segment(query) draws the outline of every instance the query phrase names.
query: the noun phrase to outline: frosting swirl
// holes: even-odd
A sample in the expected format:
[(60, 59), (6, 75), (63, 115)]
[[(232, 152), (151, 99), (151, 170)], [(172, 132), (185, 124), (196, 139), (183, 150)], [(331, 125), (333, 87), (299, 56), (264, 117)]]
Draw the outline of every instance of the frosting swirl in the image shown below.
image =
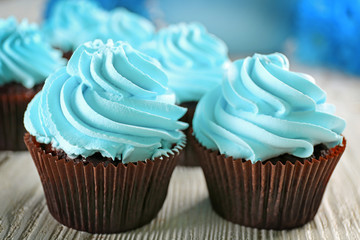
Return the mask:
[(125, 41), (129, 43), (132, 47), (137, 49), (141, 47), (145, 43), (152, 41), (155, 35), (155, 27), (150, 21), (143, 17), (129, 11), (124, 8), (117, 8), (109, 13), (108, 19), (106, 23), (104, 35), (100, 37), (105, 40), (109, 39), (113, 39), (115, 41)]
[(176, 94), (178, 103), (190, 101), (198, 101), (205, 93), (221, 83), (224, 70), (228, 62), (227, 48), (223, 41), (208, 33), (206, 29), (203, 25), (196, 23), (186, 24), (182, 23), (177, 25), (173, 25), (159, 31), (156, 42), (148, 45), (148, 48), (144, 50), (159, 60), (169, 79), (169, 88), (173, 90)]
[(85, 42), (100, 39), (104, 41), (111, 39), (115, 41), (126, 41), (131, 44), (134, 48), (138, 48), (143, 43), (152, 40), (155, 34), (155, 28), (151, 22), (144, 18), (123, 8), (118, 8), (112, 11), (108, 12), (102, 9), (93, 2), (85, 1), (72, 1), (67, 0), (58, 2), (50, 19), (44, 24), (44, 31), (51, 41), (53, 45), (65, 51), (75, 50), (81, 44)]
[(167, 77), (160, 69), (157, 62), (135, 50), (126, 43), (121, 42), (113, 43), (110, 39), (105, 45), (99, 40), (83, 44), (75, 51), (66, 68), (62, 68), (49, 77), (46, 81), (43, 89), (30, 103), (26, 112), (24, 120), (25, 127), (30, 134), (36, 137), (40, 143), (51, 143), (54, 148), (62, 149), (71, 157), (81, 156), (88, 157), (99, 151), (104, 157), (118, 158), (125, 163), (152, 158), (166, 154), (172, 149), (172, 145), (181, 143), (184, 139), (184, 134), (179, 130), (187, 128), (187, 124), (177, 120), (185, 114), (186, 109), (174, 105), (175, 97), (167, 91)]
[(99, 38), (104, 31), (102, 27), (107, 19), (107, 12), (96, 5), (94, 2), (81, 0), (77, 1), (67, 0), (62, 1), (58, 1), (54, 8), (50, 18), (43, 24), (43, 30), (46, 36), (52, 44), (52, 45), (65, 51), (73, 51), (82, 43)]
[(341, 118), (334, 115), (335, 107), (330, 104), (326, 103), (326, 93), (316, 85), (314, 79), (307, 75), (289, 71), (289, 64), (287, 58), (279, 53), (268, 55), (256, 55), (235, 61), (228, 69), (228, 73), (222, 84), (221, 88), (216, 88), (204, 96), (198, 104), (193, 121), (194, 134), (200, 143), (209, 149), (218, 150), (223, 154), (237, 158), (243, 158), (254, 162), (261, 161), (287, 153), (303, 158), (309, 157), (313, 152), (313, 146), (322, 143), (330, 147), (341, 144), (343, 138), (341, 134), (345, 127), (345, 121)]
[(34, 24), (30, 24), (25, 20), (18, 24), (15, 18), (11, 17), (5, 20), (0, 19), (0, 86), (10, 82), (15, 82), (20, 83), (27, 88), (31, 88), (44, 81), (49, 74), (59, 67), (65, 64), (65, 60), (62, 59), (59, 51), (52, 49), (48, 43), (44, 41), (36, 25)]

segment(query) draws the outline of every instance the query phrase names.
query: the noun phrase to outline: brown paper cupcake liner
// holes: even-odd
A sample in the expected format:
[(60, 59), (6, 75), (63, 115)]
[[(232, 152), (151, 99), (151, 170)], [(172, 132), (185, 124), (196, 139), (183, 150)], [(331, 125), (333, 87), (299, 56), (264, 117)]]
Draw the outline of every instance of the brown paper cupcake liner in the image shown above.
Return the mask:
[[(178, 165), (191, 167), (200, 166), (196, 156), (196, 152), (193, 144), (189, 141), (188, 142), (184, 149), (179, 157), (179, 161)], [(184, 132), (188, 140), (191, 139), (192, 135), (192, 122), (195, 111), (197, 104), (197, 102), (186, 102), (179, 105), (188, 109), (186, 113), (179, 121), (185, 122), (189, 124), (189, 126)]]
[(27, 89), (19, 84), (10, 84), (12, 85), (0, 87), (0, 96), (0, 151), (5, 150), (26, 150), (26, 147), (24, 143), (23, 137), (25, 133), (25, 130), (23, 122), (24, 113), (26, 109), (28, 104), (38, 91), (41, 89), (42, 85), (38, 85), (33, 89)]
[(234, 159), (205, 148), (193, 137), (199, 157), (199, 161), (204, 173), (208, 187), (210, 200), (213, 208), (218, 215), (232, 222), (245, 226), (263, 229), (274, 229), (279, 230), (300, 227), (313, 219), (320, 205), (327, 184), (334, 169), (346, 147), (346, 141), (344, 137), (343, 146), (337, 146), (329, 150), (327, 155), (318, 159), (306, 160), (302, 163), (299, 160), (292, 164), (289, 160), (284, 164), (279, 161), (275, 164), (268, 162), (264, 163), (260, 162), (253, 164), (249, 161), (241, 159)]
[(162, 206), (166, 197), (171, 176), (177, 162), (179, 153), (183, 147), (182, 143), (176, 146), (168, 157), (164, 156), (149, 160), (126, 164), (120, 163), (116, 166), (112, 164), (105, 165), (101, 162), (95, 166), (92, 162), (87, 163), (71, 161), (58, 157), (54, 151), (46, 152), (30, 133), (25, 133), (24, 140), (37, 168), (43, 187), (49, 211), (57, 221), (71, 228), (92, 233), (115, 233), (122, 232), (140, 227), (148, 223), (155, 218)]

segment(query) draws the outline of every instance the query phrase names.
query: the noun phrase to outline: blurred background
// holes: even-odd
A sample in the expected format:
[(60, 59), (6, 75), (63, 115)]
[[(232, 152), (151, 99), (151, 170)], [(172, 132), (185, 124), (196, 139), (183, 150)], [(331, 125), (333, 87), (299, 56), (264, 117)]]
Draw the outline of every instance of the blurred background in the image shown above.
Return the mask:
[[(342, 71), (348, 74), (360, 75), (360, 60), (357, 56), (360, 52), (360, 0), (227, 0), (111, 0), (92, 0), (97, 2), (105, 9), (109, 10), (118, 6), (122, 6), (151, 20), (159, 27), (165, 26), (172, 23), (198, 21), (204, 24), (210, 32), (224, 40), (228, 46), (232, 57), (251, 55), (256, 52), (261, 53), (268, 53), (280, 51), (301, 62), (313, 66), (322, 66)], [(51, 15), (54, 4), (62, 0), (0, 0), (0, 17), (5, 18), (13, 14), (19, 19), (24, 18), (41, 23), (44, 19)]]

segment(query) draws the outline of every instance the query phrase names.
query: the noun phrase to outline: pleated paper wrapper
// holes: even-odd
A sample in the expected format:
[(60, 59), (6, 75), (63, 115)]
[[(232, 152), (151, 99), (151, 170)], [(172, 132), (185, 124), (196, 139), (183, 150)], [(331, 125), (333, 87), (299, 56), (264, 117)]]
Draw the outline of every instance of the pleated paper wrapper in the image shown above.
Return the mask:
[(8, 92), (0, 91), (0, 151), (7, 150), (11, 150), (15, 151), (20, 150), (26, 150), (23, 137), (25, 133), (24, 123), (23, 125), (24, 113), (28, 104), (35, 95), (41, 88), (41, 86), (37, 86), (35, 89), (24, 90), (25, 88), (19, 91), (16, 89), (12, 89)]
[(232, 222), (245, 226), (262, 229), (274, 229), (279, 230), (300, 227), (313, 219), (317, 212), (327, 185), (332, 173), (344, 151), (346, 146), (346, 142), (345, 137), (342, 146), (337, 146), (329, 150), (327, 155), (318, 159), (306, 160), (302, 164), (299, 160), (292, 164), (289, 160), (284, 164), (279, 161), (275, 164), (269, 162), (263, 163), (259, 161), (254, 164), (249, 161), (245, 161), (242, 159), (234, 159), (205, 148), (193, 136), (190, 141), (195, 143), (199, 161), (204, 173), (212, 206), (216, 213), (222, 217)]
[(107, 165), (100, 163), (95, 166), (91, 162), (86, 164), (57, 157), (55, 151), (49, 153), (43, 150), (35, 138), (27, 133), (24, 138), (40, 176), (49, 211), (55, 219), (64, 225), (75, 229), (92, 233), (116, 233), (131, 230), (142, 226), (154, 219), (160, 210), (166, 197), (171, 176), (178, 160), (179, 152), (183, 149), (183, 144), (176, 145), (168, 157), (164, 156), (149, 160), (125, 164), (120, 163), (116, 166), (111, 163)]

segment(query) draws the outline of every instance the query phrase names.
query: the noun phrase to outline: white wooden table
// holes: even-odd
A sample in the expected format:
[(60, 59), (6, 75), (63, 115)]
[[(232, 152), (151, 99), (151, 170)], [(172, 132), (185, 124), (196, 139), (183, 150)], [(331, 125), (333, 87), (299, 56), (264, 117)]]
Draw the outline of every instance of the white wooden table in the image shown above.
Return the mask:
[[(215, 214), (211, 207), (204, 177), (200, 168), (190, 168), (176, 167), (170, 184), (168, 196), (160, 213), (150, 224), (136, 230), (121, 234), (103, 235), (94, 235), (70, 229), (58, 223), (52, 217), (48, 211), (39, 178), (28, 152), (0, 152), (0, 239), (166, 239), (360, 239), (360, 114), (360, 78), (348, 76), (326, 70), (306, 67), (297, 67), (296, 70), (308, 73), (314, 76), (320, 86), (327, 91), (329, 102), (336, 104), (338, 114), (346, 119), (348, 124), (344, 134), (348, 140), (347, 148), (335, 171), (329, 183), (319, 210), (314, 220), (303, 227), (289, 231), (271, 231), (251, 229), (227, 222)], [(14, 13), (18, 18), (27, 17), (32, 21), (40, 19), (39, 12), (42, 7), (43, 0), (0, 0), (0, 15), (1, 19)]]

